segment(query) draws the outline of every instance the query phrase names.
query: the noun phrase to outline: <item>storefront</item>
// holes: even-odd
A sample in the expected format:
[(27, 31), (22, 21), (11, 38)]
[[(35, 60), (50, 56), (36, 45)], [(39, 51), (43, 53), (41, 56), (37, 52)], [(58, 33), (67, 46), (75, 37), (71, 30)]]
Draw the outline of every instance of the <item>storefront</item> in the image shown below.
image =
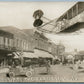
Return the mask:
[(37, 64), (38, 60), (38, 58), (39, 57), (35, 56), (34, 52), (23, 52), (24, 65), (24, 66), (28, 66)]
[(34, 49), (35, 56), (38, 56), (40, 60), (41, 59), (45, 59), (50, 61), (52, 65), (53, 58), (53, 55), (48, 52), (42, 50), (36, 49)]
[(13, 55), (12, 52), (7, 51), (3, 50), (0, 50), (0, 67), (7, 67), (12, 64)]

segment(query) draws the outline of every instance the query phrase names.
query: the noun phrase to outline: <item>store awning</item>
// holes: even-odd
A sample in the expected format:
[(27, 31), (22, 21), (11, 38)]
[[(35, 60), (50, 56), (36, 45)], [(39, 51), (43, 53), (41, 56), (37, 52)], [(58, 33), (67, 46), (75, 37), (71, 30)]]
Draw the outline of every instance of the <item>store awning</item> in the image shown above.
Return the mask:
[(33, 54), (35, 53), (29, 52), (23, 52), (23, 57), (28, 58), (39, 58)]
[(53, 58), (53, 55), (45, 51), (40, 50), (36, 49), (34, 51), (36, 56), (37, 55), (38, 57), (47, 58)]

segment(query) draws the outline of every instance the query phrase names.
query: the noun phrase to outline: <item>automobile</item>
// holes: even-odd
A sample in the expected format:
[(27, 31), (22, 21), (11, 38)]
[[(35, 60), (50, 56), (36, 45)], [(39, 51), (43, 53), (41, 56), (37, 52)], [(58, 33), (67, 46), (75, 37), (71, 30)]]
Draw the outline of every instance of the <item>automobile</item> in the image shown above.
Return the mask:
[(17, 66), (15, 67), (11, 67), (9, 68), (9, 72), (5, 75), (8, 77), (12, 77), (24, 75), (28, 77), (31, 77), (33, 75), (34, 71), (31, 67), (32, 66), (28, 67)]

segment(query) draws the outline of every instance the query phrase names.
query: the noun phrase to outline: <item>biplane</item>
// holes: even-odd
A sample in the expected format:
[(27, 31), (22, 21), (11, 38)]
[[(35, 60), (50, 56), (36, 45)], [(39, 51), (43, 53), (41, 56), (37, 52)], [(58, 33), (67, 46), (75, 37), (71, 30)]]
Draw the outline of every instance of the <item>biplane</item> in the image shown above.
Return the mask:
[[(37, 30), (41, 31), (42, 32), (48, 33), (52, 32), (52, 31), (54, 28), (55, 27), (57, 26), (53, 24), (55, 23), (52, 23), (56, 21), (56, 19), (52, 20), (48, 19), (49, 18), (44, 17), (44, 15), (43, 11), (39, 9), (40, 10), (36, 10), (33, 15), (33, 16), (35, 20), (33, 24), (34, 27), (38, 29)], [(49, 31), (49, 27), (46, 27), (46, 26), (50, 25), (51, 29)], [(45, 26), (46, 28), (44, 28)], [(53, 26), (53, 29), (52, 28)]]
[(54, 18), (56, 19), (51, 20), (45, 17), (44, 18), (44, 14), (42, 10), (40, 10), (40, 9), (35, 11), (33, 15), (33, 16), (35, 20), (33, 24), (34, 27), (38, 30), (45, 33), (52, 33), (56, 34), (64, 32), (65, 33), (71, 33), (79, 31), (83, 28), (84, 28), (84, 2), (78, 2), (74, 5), (61, 16), (58, 18)]

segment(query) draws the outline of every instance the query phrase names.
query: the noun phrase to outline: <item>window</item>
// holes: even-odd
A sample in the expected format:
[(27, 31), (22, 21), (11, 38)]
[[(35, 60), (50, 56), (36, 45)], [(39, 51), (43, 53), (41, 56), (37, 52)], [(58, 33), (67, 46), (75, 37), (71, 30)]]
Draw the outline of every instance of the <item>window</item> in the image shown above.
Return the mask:
[(6, 48), (8, 45), (8, 38), (5, 37), (4, 41), (5, 43)]
[(13, 39), (13, 47), (16, 47), (16, 39)]
[(0, 45), (4, 45), (4, 37), (0, 36)]
[(13, 39), (9, 39), (8, 37), (8, 45), (9, 47), (13, 47)]

